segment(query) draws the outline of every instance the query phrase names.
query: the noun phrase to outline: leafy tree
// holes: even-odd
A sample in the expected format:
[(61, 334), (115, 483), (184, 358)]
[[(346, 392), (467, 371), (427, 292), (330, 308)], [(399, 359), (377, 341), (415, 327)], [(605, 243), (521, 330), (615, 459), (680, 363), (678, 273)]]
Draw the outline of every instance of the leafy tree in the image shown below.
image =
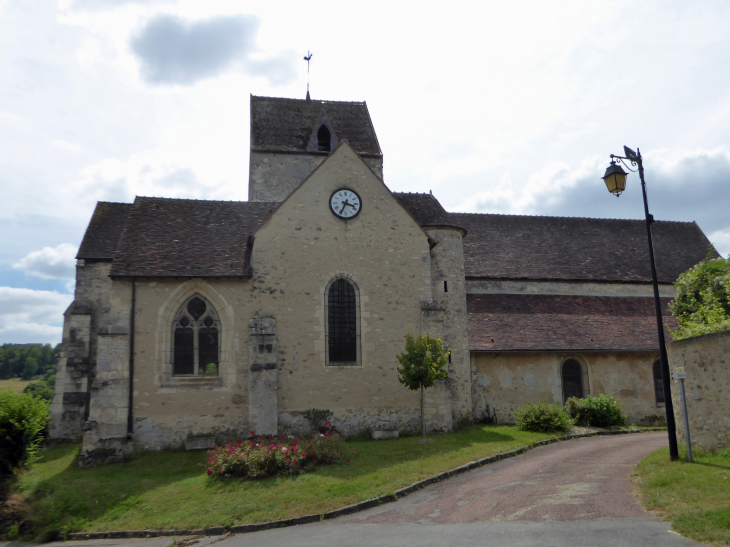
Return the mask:
[(425, 389), (432, 387), (435, 381), (447, 377), (449, 372), (445, 368), (449, 353), (445, 351), (440, 338), (433, 338), (427, 334), (421, 334), (416, 338), (410, 329), (406, 336), (405, 352), (396, 356), (401, 365), (397, 368), (400, 383), (412, 390), (420, 390), (421, 422), (422, 438), (426, 439), (426, 433), (424, 413), (424, 397)]
[(35, 357), (28, 357), (25, 361), (25, 363), (21, 377), (24, 380), (29, 380), (35, 375), (38, 370), (38, 365), (37, 361)]
[(47, 427), (49, 419), (49, 406), (47, 402), (29, 395), (6, 392), (0, 392), (0, 478), (10, 475), (17, 468), (31, 461), (41, 446), (47, 432)]
[(676, 318), (679, 325), (672, 333), (675, 340), (721, 331), (730, 330), (730, 259), (716, 258), (713, 251), (707, 258), (691, 269), (681, 274), (675, 284), (677, 291), (677, 297), (670, 304), (669, 309)]

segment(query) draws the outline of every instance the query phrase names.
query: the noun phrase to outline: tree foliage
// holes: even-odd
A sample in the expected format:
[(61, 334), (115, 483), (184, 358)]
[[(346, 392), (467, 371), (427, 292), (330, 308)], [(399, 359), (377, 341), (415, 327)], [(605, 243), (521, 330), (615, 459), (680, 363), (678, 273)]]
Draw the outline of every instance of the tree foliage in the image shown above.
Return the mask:
[(27, 394), (22, 394), (7, 392), (0, 392), (0, 477), (12, 474), (15, 469), (31, 461), (41, 446), (47, 432), (49, 417), (49, 406), (47, 402)]
[(715, 258), (714, 252), (703, 261), (689, 270), (681, 274), (675, 284), (677, 291), (677, 298), (670, 303), (669, 309), (676, 318), (679, 325), (672, 333), (675, 340), (716, 332), (730, 330), (730, 259)]
[(54, 348), (49, 344), (3, 344), (0, 348), (0, 379), (7, 379), (15, 377), (20, 377), (26, 380), (37, 374), (53, 374), (60, 354), (60, 343)]
[(397, 355), (400, 365), (397, 369), (400, 383), (412, 390), (425, 389), (432, 387), (435, 381), (447, 377), (449, 372), (445, 368), (449, 353), (445, 351), (440, 338), (433, 338), (427, 334), (421, 334), (416, 338), (410, 330), (406, 336), (405, 352)]

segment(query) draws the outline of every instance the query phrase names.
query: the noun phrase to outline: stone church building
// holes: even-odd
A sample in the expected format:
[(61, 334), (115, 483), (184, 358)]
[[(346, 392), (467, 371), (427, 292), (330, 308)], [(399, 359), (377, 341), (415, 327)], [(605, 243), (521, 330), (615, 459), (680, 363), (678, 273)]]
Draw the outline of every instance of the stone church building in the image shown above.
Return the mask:
[[(568, 396), (615, 394), (633, 422), (663, 414), (656, 331), (644, 221), (448, 213), (431, 193), (393, 193), (383, 181), (383, 156), (365, 103), (251, 97), (251, 140), (248, 202), (233, 202), (137, 197), (133, 203), (98, 202), (79, 250), (75, 299), (65, 313), (63, 348), (51, 412), (51, 437), (62, 441), (83, 436), (82, 465), (114, 459), (129, 450), (179, 446), (187, 437), (208, 434), (223, 438), (308, 430), (302, 411), (313, 408), (333, 410), (336, 427), (347, 433), (374, 430), (415, 431), (419, 418), (419, 395), (398, 383), (396, 354), (403, 351), (407, 329), (440, 336), (450, 352), (448, 378), (426, 392), (428, 430), (449, 430), (457, 423), (478, 420), (512, 421), (514, 408), (525, 402), (563, 402)], [(665, 305), (674, 294), (671, 282), (706, 256), (709, 241), (695, 223), (657, 222), (653, 225), (656, 258)]]

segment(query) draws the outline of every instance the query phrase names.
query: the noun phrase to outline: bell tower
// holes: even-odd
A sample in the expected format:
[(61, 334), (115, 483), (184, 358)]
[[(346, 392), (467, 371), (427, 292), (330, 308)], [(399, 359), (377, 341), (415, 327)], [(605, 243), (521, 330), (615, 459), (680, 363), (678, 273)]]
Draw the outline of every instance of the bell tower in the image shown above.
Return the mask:
[(360, 102), (322, 101), (259, 97), (251, 95), (251, 139), (248, 201), (281, 202), (317, 168), (342, 140), (347, 140), (353, 149), (379, 178), (383, 178), (383, 158), (366, 103)]

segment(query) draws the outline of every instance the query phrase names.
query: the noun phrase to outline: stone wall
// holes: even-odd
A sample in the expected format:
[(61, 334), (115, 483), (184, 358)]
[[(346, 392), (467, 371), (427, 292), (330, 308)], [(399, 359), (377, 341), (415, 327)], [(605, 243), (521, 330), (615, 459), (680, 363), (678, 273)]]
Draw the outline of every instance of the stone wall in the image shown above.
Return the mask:
[[(670, 372), (682, 367), (687, 376), (684, 382), (692, 446), (701, 446), (707, 449), (714, 450), (730, 446), (730, 332), (720, 332), (668, 343), (668, 352)], [(678, 436), (681, 442), (686, 442), (683, 412), (681, 401), (679, 380), (672, 380), (672, 399)]]
[(462, 232), (456, 229), (442, 228), (432, 228), (427, 231), (436, 244), (431, 250), (431, 281), (434, 298), (444, 309), (438, 330), (438, 334), (450, 352), (449, 376), (446, 382), (451, 392), (453, 414), (452, 419), (456, 424), (472, 420), (472, 375), (470, 359), (468, 335), (468, 318), (466, 306), (466, 287), (465, 283)]
[[(321, 153), (308, 154), (304, 153), (280, 153), (251, 151), (250, 158), (250, 167), (248, 201), (284, 201), (329, 155)], [(383, 162), (382, 157), (367, 157), (362, 159), (382, 181), (383, 175)]]
[(529, 402), (562, 403), (562, 384), (560, 370), (561, 364), (568, 358), (576, 359), (587, 372), (584, 389), (590, 395), (613, 395), (620, 403), (630, 423), (642, 424), (652, 422), (651, 417), (664, 415), (664, 405), (655, 401), (652, 366), (658, 355), (651, 353), (587, 353), (581, 354), (537, 353), (476, 353), (472, 355), (473, 381), (473, 411), (475, 419), (482, 419), (487, 411), (496, 412), (498, 421), (502, 423), (514, 423), (514, 408)]

